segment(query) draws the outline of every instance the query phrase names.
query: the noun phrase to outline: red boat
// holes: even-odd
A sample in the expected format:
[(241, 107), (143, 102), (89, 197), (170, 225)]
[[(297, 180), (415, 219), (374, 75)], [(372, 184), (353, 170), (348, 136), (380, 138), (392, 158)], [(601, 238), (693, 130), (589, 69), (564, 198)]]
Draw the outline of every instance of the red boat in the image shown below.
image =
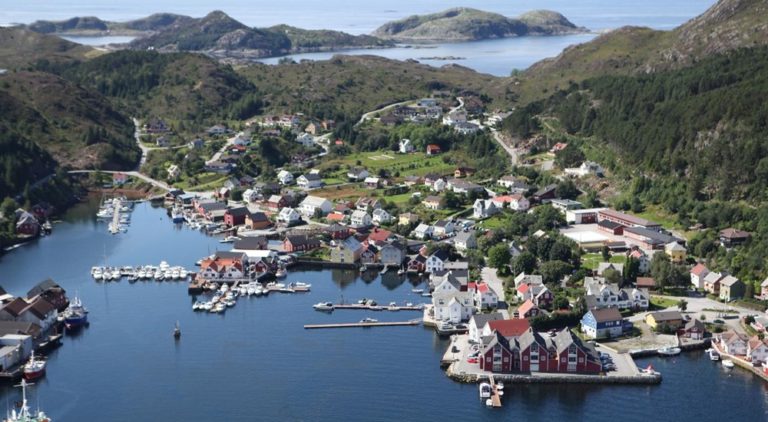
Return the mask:
[(46, 369), (46, 361), (42, 360), (35, 359), (34, 351), (31, 353), (30, 360), (23, 366), (23, 377), (27, 380), (34, 380), (39, 378), (45, 375)]

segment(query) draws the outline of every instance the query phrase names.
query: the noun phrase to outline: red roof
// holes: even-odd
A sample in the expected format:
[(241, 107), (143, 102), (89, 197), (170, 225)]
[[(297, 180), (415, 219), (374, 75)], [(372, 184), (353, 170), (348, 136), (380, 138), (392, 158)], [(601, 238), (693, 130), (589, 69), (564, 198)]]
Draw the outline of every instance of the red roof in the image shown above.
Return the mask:
[(701, 276), (703, 272), (708, 271), (708, 269), (704, 264), (700, 263), (699, 263), (691, 269), (690, 273), (697, 276)]
[(488, 292), (489, 291), (489, 287), (488, 284), (483, 282), (484, 283), (481, 283), (477, 284), (477, 290), (482, 293)]
[(376, 242), (382, 242), (387, 240), (392, 234), (393, 233), (387, 230), (377, 228), (372, 231), (368, 236), (368, 240)]
[(530, 310), (535, 309), (536, 305), (529, 299), (528, 299), (517, 309), (518, 313), (522, 319)]
[(344, 141), (340, 139), (338, 139), (335, 141), (335, 145), (344, 145)]
[(441, 149), (438, 145), (434, 144), (430, 144), (428, 145), (427, 146), (427, 150), (428, 152), (435, 151), (440, 151)]
[(654, 288), (656, 284), (655, 285), (655, 280), (651, 277), (638, 277), (636, 280), (636, 287), (641, 288)]
[(477, 288), (477, 283), (473, 282), (468, 282), (467, 285), (467, 289), (470, 290), (476, 290)]
[(527, 319), (510, 319), (508, 320), (501, 320), (489, 321), (488, 324), (489, 328), (498, 332), (505, 337), (516, 337), (521, 335), (531, 327)]
[(527, 284), (523, 284), (517, 288), (517, 291), (520, 293), (526, 293), (529, 289), (529, 285)]
[(332, 214), (328, 214), (326, 218), (329, 220), (334, 221), (343, 221), (345, 217), (345, 215), (340, 213), (330, 213)]

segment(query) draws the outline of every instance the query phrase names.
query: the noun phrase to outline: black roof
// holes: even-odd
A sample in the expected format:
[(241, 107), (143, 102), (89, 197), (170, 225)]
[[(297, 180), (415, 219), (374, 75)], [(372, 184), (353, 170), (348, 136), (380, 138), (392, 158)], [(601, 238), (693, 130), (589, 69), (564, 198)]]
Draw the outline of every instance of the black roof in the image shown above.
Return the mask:
[(602, 221), (598, 222), (598, 226), (606, 228), (612, 230), (614, 230), (620, 227), (623, 227), (623, 225), (619, 223), (608, 220), (600, 220)]
[(249, 214), (249, 210), (245, 207), (238, 207), (234, 208), (231, 208), (227, 210), (227, 214), (229, 214), (233, 216), (244, 216)]
[(264, 245), (268, 244), (268, 240), (263, 236), (259, 236), (255, 237), (244, 237), (239, 240), (235, 241), (233, 248), (240, 250), (256, 250), (261, 249)]
[(250, 219), (255, 222), (258, 222), (265, 221), (269, 220), (268, 216), (263, 212), (255, 212), (250, 214)]
[(46, 291), (58, 289), (64, 290), (50, 278), (39, 283), (31, 289), (29, 291), (27, 294), (27, 298), (32, 298), (41, 294)]

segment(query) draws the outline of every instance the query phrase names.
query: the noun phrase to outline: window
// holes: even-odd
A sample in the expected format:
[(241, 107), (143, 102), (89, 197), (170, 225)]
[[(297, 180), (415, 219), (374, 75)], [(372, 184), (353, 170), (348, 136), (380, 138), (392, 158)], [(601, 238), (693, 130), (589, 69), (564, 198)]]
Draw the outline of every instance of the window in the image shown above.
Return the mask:
[(575, 363), (576, 361), (576, 357), (574, 356), (570, 357), (568, 359), (569, 364), (570, 363)]
[(494, 364), (495, 363), (501, 362), (501, 357), (499, 356), (495, 356), (493, 360)]
[(503, 362), (507, 363), (508, 361), (509, 363), (509, 357), (505, 356), (504, 358), (503, 356)]
[(537, 343), (533, 343), (531, 346), (531, 353), (538, 353), (538, 350), (539, 348)]
[(528, 361), (528, 356), (523, 356), (523, 360), (526, 361)]

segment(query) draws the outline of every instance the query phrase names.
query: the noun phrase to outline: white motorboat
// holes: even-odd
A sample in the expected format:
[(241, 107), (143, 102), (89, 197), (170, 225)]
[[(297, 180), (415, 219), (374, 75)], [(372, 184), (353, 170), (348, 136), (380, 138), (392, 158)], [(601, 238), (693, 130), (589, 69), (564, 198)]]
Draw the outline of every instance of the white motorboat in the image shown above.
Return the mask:
[(709, 356), (710, 360), (715, 361), (716, 361), (720, 360), (720, 356), (718, 352), (715, 349), (711, 348), (706, 350)]
[(232, 243), (238, 240), (240, 240), (240, 238), (236, 236), (228, 236), (218, 241), (221, 243)]
[(160, 266), (159, 264), (159, 269), (164, 272), (170, 269), (170, 265), (165, 261), (161, 261)]
[(412, 292), (415, 293), (420, 294), (424, 292), (424, 289), (419, 288), (416, 288), (412, 289)]
[(302, 282), (296, 282), (294, 283), (290, 283), (287, 287), (297, 292), (306, 292), (310, 290), (311, 286), (311, 284)]
[(188, 278), (189, 273), (188, 272), (185, 268), (180, 268), (179, 273), (179, 275), (180, 279), (184, 280)]
[(391, 302), (387, 308), (387, 310), (392, 311), (399, 311), (399, 307), (397, 306), (396, 302)]
[(733, 361), (729, 359), (725, 359), (721, 361), (723, 367), (730, 369), (734, 367), (735, 366)]
[(172, 278), (175, 279), (179, 279), (180, 277), (180, 271), (178, 269), (174, 269), (172, 272)]
[(334, 309), (334, 307), (333, 303), (329, 302), (321, 302), (314, 305), (313, 306), (314, 309), (318, 311), (328, 312), (332, 312)]
[(480, 399), (490, 399), (492, 392), (492, 388), (490, 384), (485, 382), (481, 382), (479, 386), (479, 391)]
[(423, 297), (430, 297), (433, 295), (429, 292), (425, 292), (420, 295)]
[(361, 320), (360, 319), (360, 323), (365, 324), (373, 323), (377, 323), (379, 321), (376, 319), (368, 317), (367, 317)]
[(657, 353), (661, 356), (673, 356), (677, 355), (681, 353), (681, 349), (678, 347), (665, 347), (657, 350)]
[(287, 276), (287, 272), (284, 267), (280, 267), (275, 273), (275, 277), (278, 278), (284, 278)]
[(111, 278), (114, 280), (118, 280), (121, 278), (121, 274), (119, 269), (115, 269), (112, 271)]

